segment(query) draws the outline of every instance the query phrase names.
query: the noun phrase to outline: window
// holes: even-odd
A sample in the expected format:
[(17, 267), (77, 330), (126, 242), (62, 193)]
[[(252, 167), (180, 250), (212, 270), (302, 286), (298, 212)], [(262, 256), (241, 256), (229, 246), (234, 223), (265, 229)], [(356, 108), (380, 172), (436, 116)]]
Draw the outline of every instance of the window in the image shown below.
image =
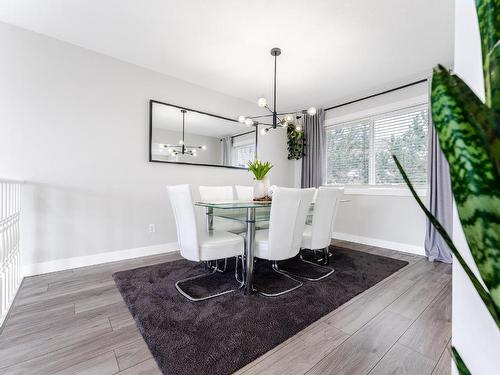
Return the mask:
[(232, 138), (232, 165), (240, 167), (248, 167), (248, 162), (254, 160), (255, 156), (255, 132), (253, 131), (234, 136)]
[(234, 147), (233, 150), (234, 165), (237, 166), (242, 167), (246, 167), (248, 166), (248, 162), (254, 160), (255, 150), (255, 145), (254, 143), (252, 144)]
[(327, 163), (327, 184), (358, 185), (366, 184), (377, 185), (403, 184), (404, 182), (392, 158), (392, 154), (397, 156), (413, 184), (417, 186), (425, 185), (427, 180), (427, 127), (428, 116), (427, 105), (424, 104), (347, 123), (336, 125), (327, 129), (326, 145)]
[(352, 123), (337, 127), (327, 132), (327, 156), (328, 154), (327, 169), (328, 183), (333, 184), (369, 184), (369, 131), (370, 125), (368, 121), (362, 121), (360, 122)]

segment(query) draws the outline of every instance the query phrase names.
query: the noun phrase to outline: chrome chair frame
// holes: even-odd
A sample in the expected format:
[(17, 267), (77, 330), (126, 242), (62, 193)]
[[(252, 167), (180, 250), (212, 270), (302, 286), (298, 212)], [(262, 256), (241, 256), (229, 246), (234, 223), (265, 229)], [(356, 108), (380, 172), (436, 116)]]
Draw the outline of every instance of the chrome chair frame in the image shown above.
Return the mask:
[[(298, 273), (288, 271), (284, 269), (280, 270), (292, 276), (307, 280), (313, 282), (322, 280), (331, 275), (335, 272), (335, 268), (327, 266), (329, 263), (329, 250), (327, 246), (323, 251), (324, 257), (325, 255), (325, 260), (323, 265), (304, 259), (302, 254), (299, 255), (299, 258), (302, 262), (313, 265), (320, 268), (325, 269), (327, 273), (317, 278), (312, 278), (302, 274), (296, 274)], [(314, 253), (317, 251), (313, 249)]]
[(243, 264), (244, 258), (243, 260), (243, 256), (238, 256), (237, 258), (236, 256), (235, 271), (235, 278), (238, 283), (243, 284), (244, 280), (244, 273), (243, 275), (244, 269), (242, 264), (242, 277), (240, 281), (238, 271), (238, 265), (240, 261), (240, 257), (241, 257), (241, 261)]
[(280, 269), (277, 263), (277, 261), (273, 261), (272, 263), (272, 267), (273, 271), (286, 277), (297, 283), (297, 285), (293, 287), (277, 293), (267, 293), (257, 289), (257, 292), (262, 295), (266, 297), (277, 297), (286, 294), (295, 290), (303, 286), (303, 283), (296, 279), (286, 272)]
[(204, 262), (205, 266), (205, 270), (207, 271), (210, 269), (214, 269), (218, 272), (223, 273), (226, 271), (227, 267), (227, 258), (223, 258), (224, 262), (224, 267), (219, 269), (218, 260), (215, 260), (215, 266), (211, 265), (213, 261), (206, 261)]
[(193, 276), (180, 280), (175, 283), (175, 287), (179, 293), (189, 300), (193, 302), (197, 302), (206, 300), (217, 297), (234, 292), (241, 287), (242, 283), (237, 278), (237, 280), (241, 285), (237, 288), (228, 290), (214, 294), (204, 297), (195, 298), (186, 292), (182, 289), (181, 284), (190, 281), (205, 278), (210, 276), (218, 272), (222, 273), (225, 272), (227, 265), (227, 258), (225, 258), (225, 263), (222, 271), (218, 266), (218, 260), (215, 261), (215, 266), (211, 266), (211, 261), (204, 262), (205, 266), (206, 273), (199, 275)]

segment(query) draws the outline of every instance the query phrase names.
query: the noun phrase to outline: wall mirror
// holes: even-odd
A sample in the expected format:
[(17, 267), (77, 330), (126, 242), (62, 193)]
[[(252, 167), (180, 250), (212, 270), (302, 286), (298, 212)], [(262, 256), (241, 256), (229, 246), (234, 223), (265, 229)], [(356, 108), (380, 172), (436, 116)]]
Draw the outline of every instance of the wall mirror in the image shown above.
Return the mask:
[(176, 163), (246, 169), (248, 162), (257, 158), (257, 133), (255, 127), (249, 127), (232, 119), (166, 103), (150, 100), (150, 162)]

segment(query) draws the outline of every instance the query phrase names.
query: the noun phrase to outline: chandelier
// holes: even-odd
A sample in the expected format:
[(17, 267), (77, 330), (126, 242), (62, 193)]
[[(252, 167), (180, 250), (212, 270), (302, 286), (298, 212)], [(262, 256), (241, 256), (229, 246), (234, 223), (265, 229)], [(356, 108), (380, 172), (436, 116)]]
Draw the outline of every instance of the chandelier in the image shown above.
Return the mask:
[(197, 155), (197, 150), (201, 149), (202, 150), (207, 150), (205, 145), (198, 146), (186, 145), (185, 142), (185, 115), (187, 111), (185, 109), (181, 109), (182, 117), (182, 138), (177, 145), (171, 144), (164, 144), (163, 147), (166, 148), (168, 153), (174, 156), (181, 155), (186, 155), (196, 157)]
[[(272, 48), (270, 52), (273, 57), (274, 55), (274, 75), (273, 98), (273, 106), (272, 110), (269, 106), (266, 98), (259, 98), (257, 102), (258, 106), (262, 108), (266, 108), (270, 113), (269, 115), (251, 116), (246, 116), (242, 115), (237, 118), (239, 122), (248, 126), (265, 126), (261, 130), (262, 135), (266, 134), (271, 129), (275, 129), (279, 127), (284, 128), (290, 127), (297, 131), (302, 131), (301, 123), (303, 122), (302, 115), (305, 111), (294, 111), (282, 113), (278, 113), (276, 100), (277, 96), (277, 91), (276, 87), (277, 83), (277, 58), (281, 53), (281, 48)], [(311, 107), (307, 110), (307, 114), (314, 116), (317, 111), (315, 107)], [(258, 120), (266, 117), (272, 117), (272, 123), (266, 123)]]

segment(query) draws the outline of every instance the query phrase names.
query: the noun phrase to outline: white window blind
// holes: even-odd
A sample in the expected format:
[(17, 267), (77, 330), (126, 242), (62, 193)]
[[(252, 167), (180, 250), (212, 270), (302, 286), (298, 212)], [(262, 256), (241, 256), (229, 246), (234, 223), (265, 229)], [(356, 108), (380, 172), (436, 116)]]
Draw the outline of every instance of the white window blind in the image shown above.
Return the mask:
[(347, 124), (341, 127), (337, 127), (333, 128), (327, 132), (327, 182), (330, 184), (367, 184), (369, 181), (369, 141), (370, 125), (368, 121), (364, 120), (358, 122)]
[(233, 160), (235, 164), (235, 166), (243, 167), (247, 167), (248, 166), (248, 162), (254, 160), (255, 156), (255, 145), (253, 142), (252, 144), (244, 145), (236, 147), (233, 148)]
[(416, 185), (425, 185), (427, 180), (427, 105), (423, 105), (383, 115), (373, 118), (374, 136), (373, 142), (375, 162), (375, 184), (400, 184), (405, 183), (392, 158), (392, 154), (396, 155), (403, 167), (411, 182)]
[(413, 184), (417, 186), (424, 186), (427, 181), (427, 159), (428, 115), (427, 104), (423, 104), (362, 119), (357, 121), (340, 124), (327, 128), (326, 147), (327, 183), (345, 185), (360, 185), (364, 184), (379, 185), (403, 184), (404, 182), (392, 158), (392, 154), (397, 156)]
[(249, 132), (238, 135), (232, 137), (232, 160), (234, 166), (243, 167), (247, 167), (249, 162), (255, 158), (255, 132)]

